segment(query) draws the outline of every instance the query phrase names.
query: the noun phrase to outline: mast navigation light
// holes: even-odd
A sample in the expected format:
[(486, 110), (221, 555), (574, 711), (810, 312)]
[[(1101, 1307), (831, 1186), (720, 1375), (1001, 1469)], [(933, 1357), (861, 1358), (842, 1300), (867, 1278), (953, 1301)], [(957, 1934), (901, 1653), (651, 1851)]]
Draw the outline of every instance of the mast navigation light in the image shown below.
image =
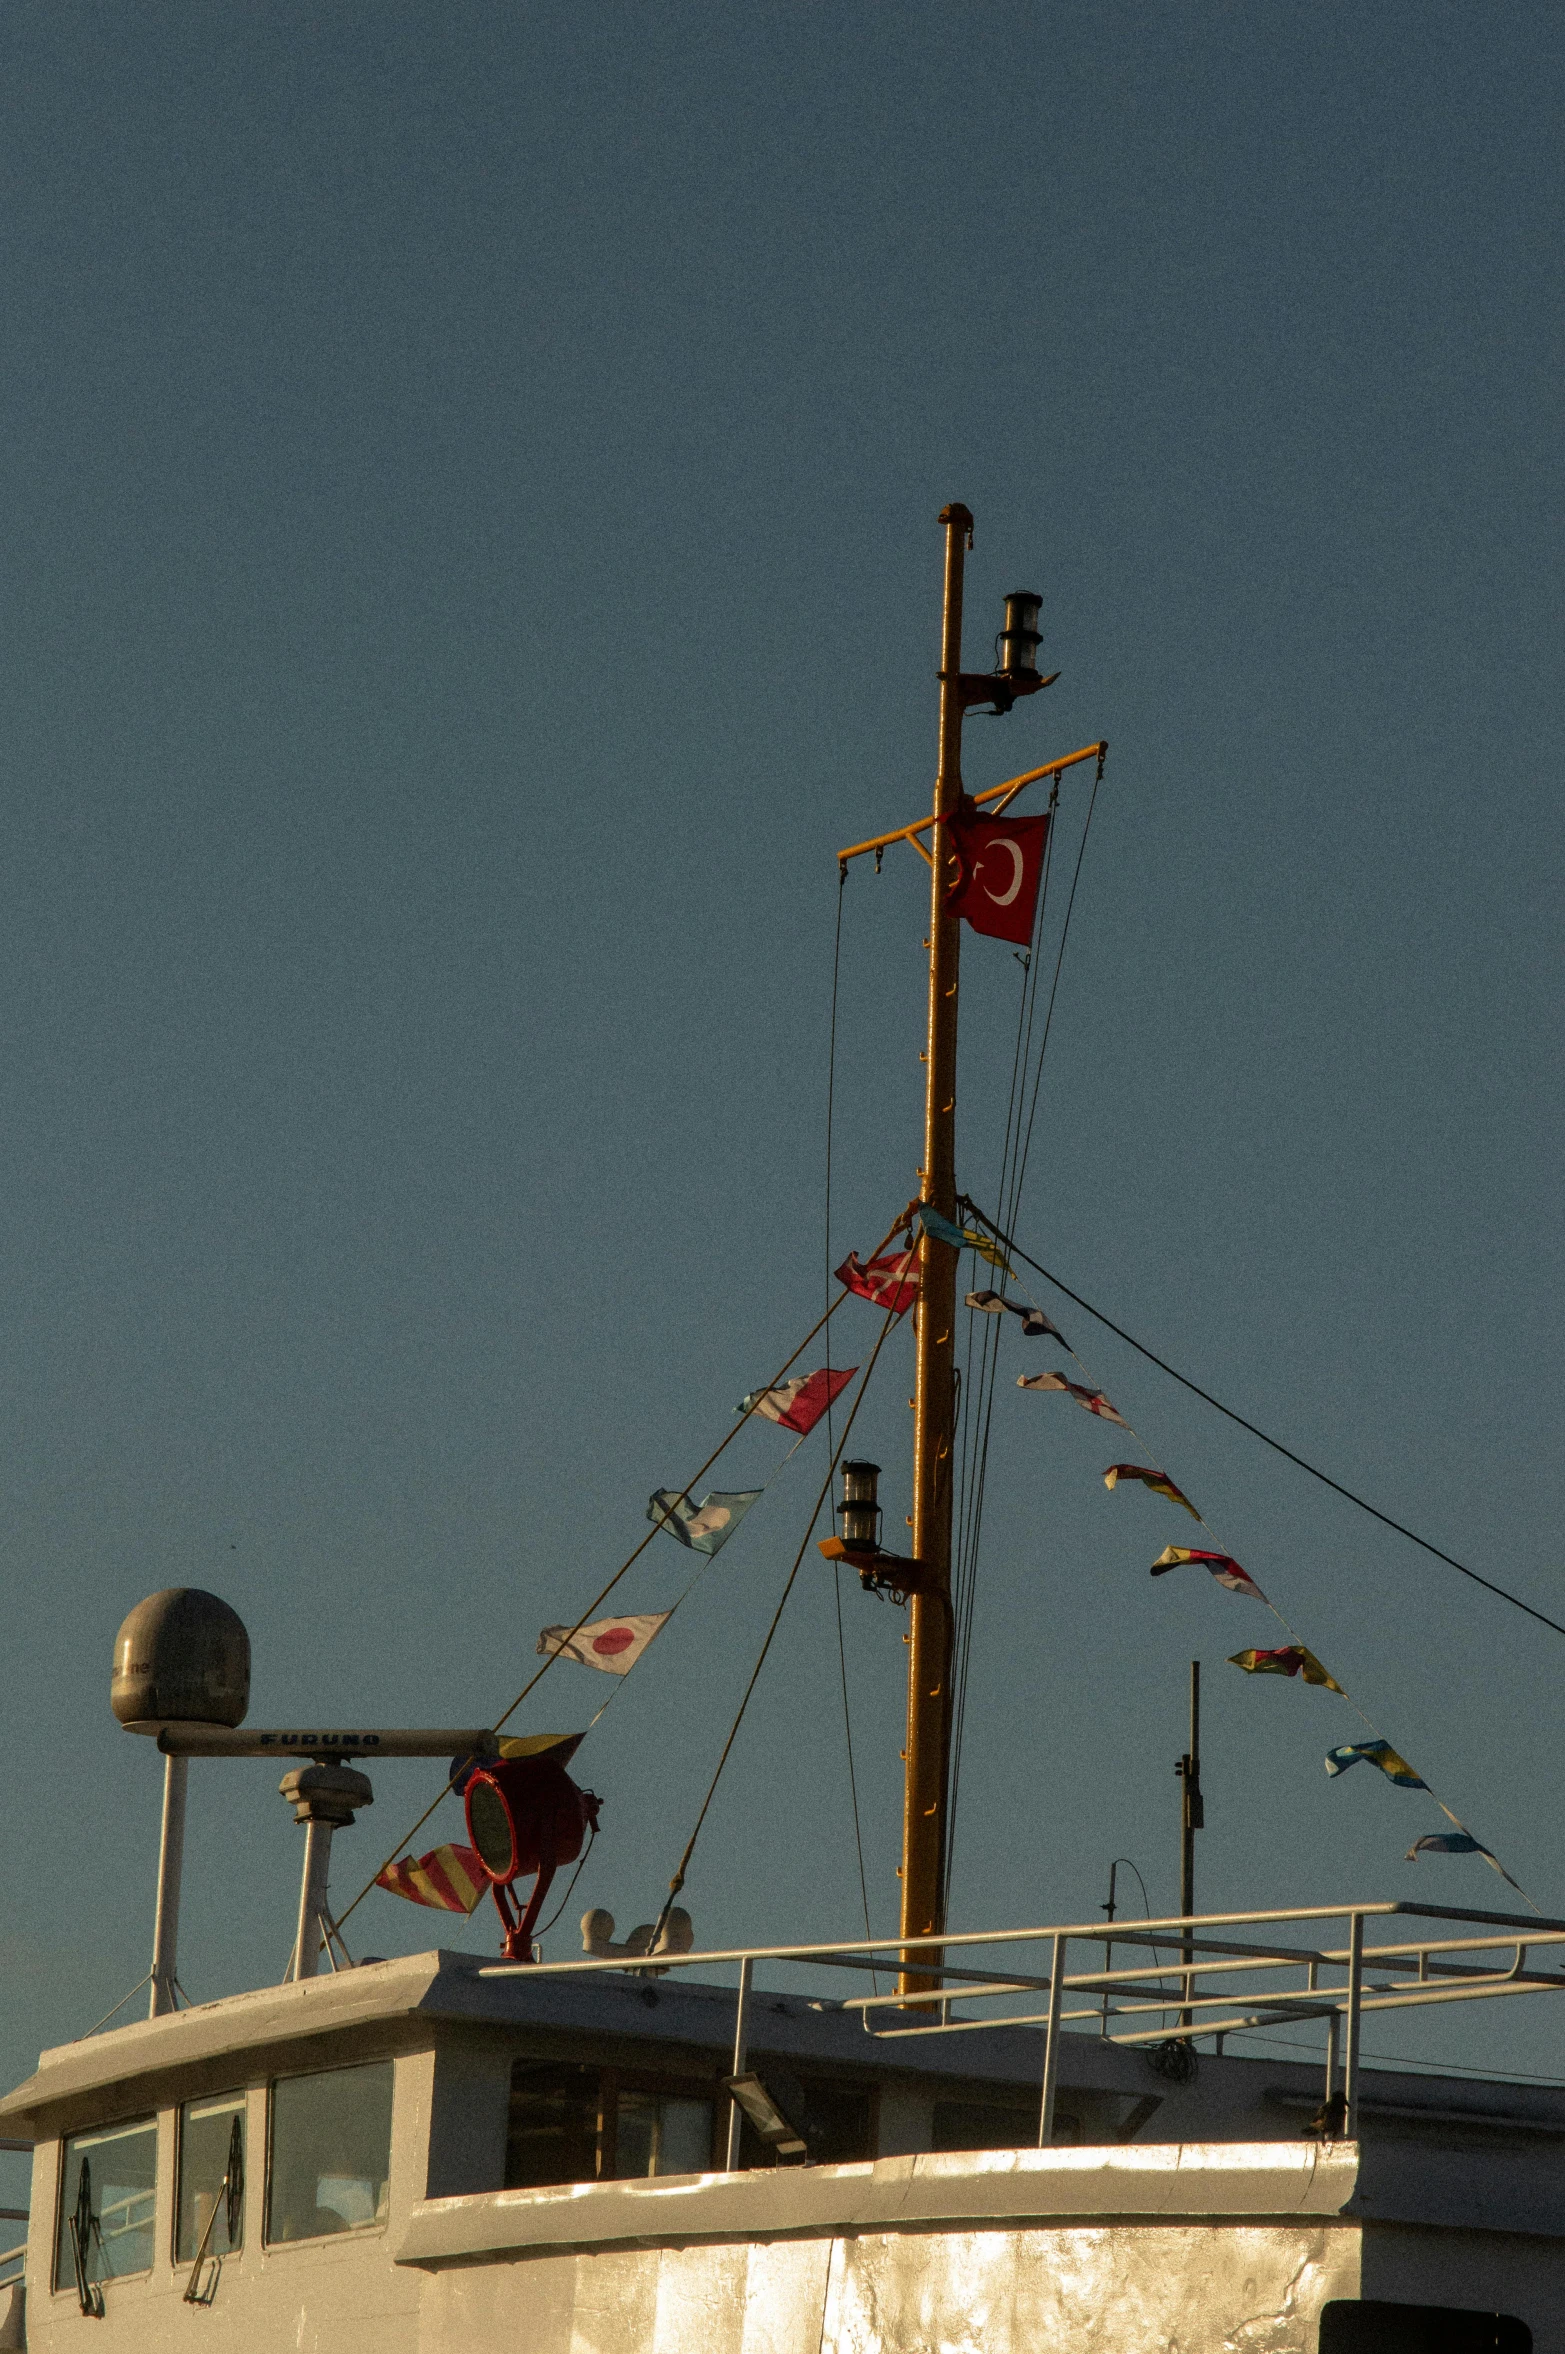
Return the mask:
[(999, 675), (1008, 680), (1034, 686), (1041, 684), (1035, 656), (1042, 637), (1037, 623), (1043, 599), (1033, 592), (1013, 592), (1005, 597), (1005, 623), (999, 638), (1000, 658), (997, 666)]
[(880, 1512), (878, 1501), (878, 1482), (881, 1466), (866, 1460), (846, 1460), (841, 1467), (843, 1480), (842, 1503), (838, 1508), (844, 1545), (850, 1550), (872, 1550), (878, 1548)]
[(885, 1550), (879, 1542), (880, 1507), (877, 1493), (881, 1466), (867, 1460), (853, 1459), (842, 1462), (843, 1496), (836, 1511), (842, 1522), (842, 1534), (818, 1542), (818, 1551), (830, 1562), (845, 1561), (857, 1570), (863, 1589), (904, 1605), (910, 1593), (923, 1590), (924, 1564)]
[(1001, 717), (1011, 711), (1016, 700), (1052, 685), (1060, 673), (1039, 674), (1036, 656), (1042, 639), (1038, 624), (1042, 600), (1035, 592), (1010, 592), (1004, 599), (1005, 623), (996, 638), (996, 668), (990, 673), (957, 672), (955, 680), (958, 701), (962, 711), (987, 705)]

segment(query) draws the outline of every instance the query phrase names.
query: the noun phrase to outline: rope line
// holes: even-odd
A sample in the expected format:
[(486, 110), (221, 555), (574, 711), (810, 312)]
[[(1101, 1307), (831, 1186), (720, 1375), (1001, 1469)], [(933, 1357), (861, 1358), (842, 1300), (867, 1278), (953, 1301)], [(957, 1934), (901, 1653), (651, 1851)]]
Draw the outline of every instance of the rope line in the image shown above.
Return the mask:
[[(399, 1858), (402, 1851), (431, 1818), (455, 1784), (454, 1772), (339, 1917), (344, 1923), (379, 1880), (380, 1874)], [(656, 1522), (580, 1616), (564, 1639), (567, 1644), (590, 1619), (665, 1525)], [(766, 1387), (775, 1388), (849, 1295), (845, 1290), (834, 1299)], [(687, 1494), (705, 1475), (757, 1411), (752, 1407), (737, 1421), (680, 1493)], [(564, 1650), (564, 1645), (550, 1654), (495, 1723), (495, 1731), (505, 1724), (540, 1681)], [(872, 1255), (882, 1251), (905, 1222), (900, 1216)]]
[(1493, 1581), (1486, 1578), (1349, 1489), (1213, 1395), (1138, 1340), (1058, 1278), (1003, 1234), (977, 1206), (964, 1197), (963, 1205), (996, 1235), (997, 1239), (1076, 1304), (1160, 1370), (1237, 1425), (1334, 1492), (1459, 1573), (1556, 1632), (1565, 1635), (1565, 1627)]
[(805, 1533), (742, 1698), (690, 1836), (672, 1879), (648, 1949), (656, 1948), (674, 1899), (682, 1891), (693, 1852), (809, 1545), (823, 1504), (829, 1494), (839, 1458), (846, 1445), (882, 1348), (897, 1317), (895, 1310), (890, 1310), (859, 1384), (858, 1391), (812, 1510)]
[[(1526, 1890), (1500, 1862), (1497, 1856), (1481, 1842), (1477, 1842), (1475, 1836), (1461, 1817), (1448, 1807), (1424, 1776), (1420, 1775), (1423, 1786), (1441, 1813), (1460, 1831), (1470, 1838), (1474, 1838), (1476, 1844), (1487, 1860), (1502, 1878), (1515, 1888), (1532, 1910), (1537, 1913), (1540, 1909)], [(1294, 1646), (1300, 1649), (1307, 1649), (1302, 1637), (1293, 1626), (1279, 1606), (1267, 1595), (1261, 1594), (1257, 1588), (1255, 1598), (1262, 1601), (1270, 1614), (1287, 1635)], [(1372, 1736), (1392, 1747), (1380, 1726), (1368, 1715), (1356, 1698), (1338, 1683), (1338, 1693), (1343, 1697)], [(1198, 1509), (1185, 1497), (1185, 1504), (1201, 1527), (1216, 1538), (1218, 1546), (1222, 1546), (1223, 1540), (1221, 1535)], [(1062, 1345), (1075, 1362), (1089, 1385), (1096, 1387), (1092, 1375), (1075, 1350), (1062, 1341)], [(1055, 1278), (1048, 1276), (1046, 1271), (1017, 1246), (1011, 1245), (1018, 1257), (1044, 1275), (1046, 1279), (1055, 1282)], [(1121, 1417), (1123, 1425), (1140, 1445), (1147, 1446), (1148, 1444), (1141, 1433), (1129, 1419)], [(1142, 1350), (1141, 1353), (1150, 1357), (1151, 1351)], [(1096, 1311), (1087, 1308), (1087, 1312), (1097, 1315)], [(1057, 1289), (1066, 1290), (1065, 1286), (1058, 1284)], [(1077, 1302), (1085, 1308), (1087, 1304), (1083, 1301)], [(1195, 1388), (1194, 1384), (1186, 1383), (1188, 1387)], [(1105, 1318), (1100, 1318), (1106, 1324), (1109, 1320)], [(1173, 1369), (1164, 1366), (1165, 1372)], [(1076, 1295), (1072, 1293), (1068, 1295), (1074, 1299)], [(1118, 1327), (1110, 1327), (1118, 1332)], [(1161, 1364), (1162, 1360), (1152, 1360)], [(1384, 1518), (1385, 1516), (1376, 1514), (1377, 1517)], [(1128, 1335), (1121, 1335), (1128, 1340)], [(1246, 1425), (1247, 1429), (1255, 1426)], [(1279, 1451), (1288, 1452), (1288, 1450), (1280, 1449)], [(1292, 1457), (1297, 1462), (1300, 1458)], [(1235, 1415), (1233, 1419), (1241, 1419)], [(1325, 1477), (1318, 1473), (1317, 1477)], [(1347, 1494), (1345, 1490), (1338, 1491)], [(1373, 1510), (1372, 1506), (1365, 1508)], [(990, 1223), (986, 1218), (985, 1223)], [(1218, 1403), (1213, 1399), (1212, 1403)], [(979, 1216), (983, 1215), (980, 1211)]]
[(1079, 847), (1063, 924), (1035, 1074), (1021, 1164), (1006, 1222), (1014, 1223), (1020, 1207), (1021, 1189), (1025, 1177), (1038, 1101), (1044, 1055), (1048, 1044), (1059, 983), (1075, 900), (1099, 789), (1103, 780), (1107, 747), (1100, 747), (1088, 810)]
[[(842, 923), (848, 864), (844, 861), (839, 863), (833, 950), (828, 1060), (824, 1190), (825, 1287), (828, 1302), (832, 1295), (834, 1253), (832, 1247), (832, 1194), (835, 1068)], [(849, 1789), (866, 1939), (872, 1936), (852, 1730), (841, 1589), (841, 1563), (833, 1564), (839, 1671)], [(834, 1446), (834, 1403), (828, 1391), (827, 1432), (829, 1452)], [(878, 1993), (878, 1973), (871, 1980)], [(826, 1367), (831, 1367), (829, 1344)]]

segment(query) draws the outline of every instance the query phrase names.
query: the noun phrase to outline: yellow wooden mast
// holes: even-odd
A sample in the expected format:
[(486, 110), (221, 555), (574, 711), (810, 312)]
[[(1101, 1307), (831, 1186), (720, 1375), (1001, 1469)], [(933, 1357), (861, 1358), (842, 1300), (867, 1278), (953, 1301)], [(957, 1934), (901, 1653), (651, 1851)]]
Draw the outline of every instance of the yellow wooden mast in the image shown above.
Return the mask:
[[(919, 1567), (910, 1612), (900, 1929), (904, 1940), (943, 1934), (949, 1800), (954, 1630), (951, 1591), (956, 1383), (954, 1376), (957, 1250), (925, 1233), (920, 1243), (920, 1295), (915, 1317), (916, 1350), (912, 1554)], [(945, 911), (950, 864), (937, 827), (962, 799), (961, 740), (964, 710), (984, 701), (1006, 710), (1016, 698), (1049, 683), (1033, 667), (1031, 647), (1010, 643), (998, 673), (964, 674), (961, 663), (964, 566), (974, 522), (966, 506), (952, 502), (939, 516), (946, 533), (937, 775), (931, 815), (838, 853), (840, 863), (906, 840), (931, 867), (924, 1147), (918, 1198), (950, 1221), (955, 1219), (955, 1120), (960, 942), (957, 919)], [(1002, 811), (1025, 785), (1099, 755), (1096, 743), (973, 797)], [(905, 1952), (899, 1987), (907, 1995), (927, 1994), (938, 1982), (939, 1948)]]

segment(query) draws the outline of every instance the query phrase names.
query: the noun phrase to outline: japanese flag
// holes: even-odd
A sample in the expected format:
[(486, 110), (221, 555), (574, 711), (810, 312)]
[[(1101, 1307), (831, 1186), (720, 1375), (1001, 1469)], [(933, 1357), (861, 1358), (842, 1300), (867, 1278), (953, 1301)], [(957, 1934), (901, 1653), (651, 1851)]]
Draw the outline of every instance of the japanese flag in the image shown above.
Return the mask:
[(567, 1625), (544, 1628), (539, 1637), (536, 1649), (541, 1656), (556, 1655), (618, 1676), (629, 1672), (672, 1613), (632, 1615), (598, 1621), (573, 1630)]

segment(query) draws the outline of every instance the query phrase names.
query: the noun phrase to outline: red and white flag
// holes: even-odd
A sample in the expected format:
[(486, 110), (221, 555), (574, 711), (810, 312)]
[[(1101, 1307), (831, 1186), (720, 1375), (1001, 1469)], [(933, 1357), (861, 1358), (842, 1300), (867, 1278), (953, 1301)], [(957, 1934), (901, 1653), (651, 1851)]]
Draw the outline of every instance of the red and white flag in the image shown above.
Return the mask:
[(1025, 1389), (1058, 1392), (1068, 1395), (1091, 1413), (1126, 1428), (1130, 1427), (1102, 1393), (1072, 1382), (1060, 1373), (1046, 1373), (1018, 1378), (1017, 1386)]
[(1216, 1581), (1230, 1591), (1264, 1601), (1267, 1599), (1252, 1578), (1233, 1557), (1220, 1552), (1168, 1546), (1151, 1567), (1151, 1575), (1155, 1577), (1165, 1574), (1174, 1567), (1189, 1564), (1205, 1566)]
[(542, 1656), (558, 1656), (617, 1675), (627, 1674), (672, 1613), (630, 1615), (596, 1622), (573, 1629), (569, 1625), (546, 1627), (538, 1638), (537, 1651)]
[(945, 842), (958, 870), (944, 898), (945, 913), (962, 917), (977, 932), (1026, 946), (1031, 939), (1049, 823), (1047, 814), (1024, 818), (985, 817), (968, 801), (943, 823)]
[(374, 1884), (417, 1904), (470, 1916), (491, 1882), (476, 1852), (469, 1846), (450, 1842), (420, 1857), (404, 1857), (384, 1867)]
[(862, 1264), (853, 1252), (836, 1272), (837, 1278), (852, 1292), (869, 1300), (886, 1311), (901, 1315), (916, 1303), (919, 1293), (918, 1249), (916, 1245), (905, 1252), (886, 1254)]
[(803, 1436), (811, 1430), (858, 1371), (857, 1366), (844, 1369), (822, 1368), (807, 1376), (793, 1378), (764, 1391), (746, 1394), (736, 1410), (740, 1413), (755, 1413)]

